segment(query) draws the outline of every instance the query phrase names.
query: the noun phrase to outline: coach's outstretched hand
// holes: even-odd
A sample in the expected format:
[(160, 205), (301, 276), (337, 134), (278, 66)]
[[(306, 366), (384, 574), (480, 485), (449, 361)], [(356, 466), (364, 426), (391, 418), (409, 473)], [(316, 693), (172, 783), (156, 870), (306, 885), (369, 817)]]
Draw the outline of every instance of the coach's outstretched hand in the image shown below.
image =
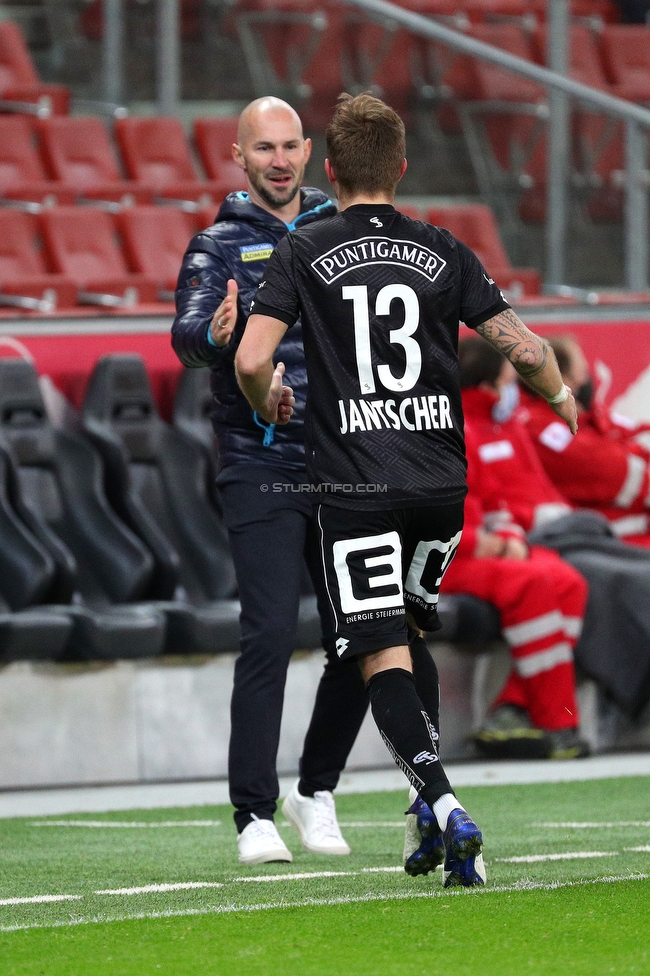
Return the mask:
[(283, 385), (283, 378), (285, 371), (285, 364), (280, 361), (275, 368), (267, 398), (265, 415), (263, 419), (270, 423), (281, 424), (286, 424), (291, 418), (295, 401), (292, 388)]
[(218, 346), (225, 346), (229, 341), (237, 319), (237, 308), (238, 286), (235, 279), (229, 279), (227, 283), (227, 294), (213, 315), (210, 328), (210, 335), (214, 343)]

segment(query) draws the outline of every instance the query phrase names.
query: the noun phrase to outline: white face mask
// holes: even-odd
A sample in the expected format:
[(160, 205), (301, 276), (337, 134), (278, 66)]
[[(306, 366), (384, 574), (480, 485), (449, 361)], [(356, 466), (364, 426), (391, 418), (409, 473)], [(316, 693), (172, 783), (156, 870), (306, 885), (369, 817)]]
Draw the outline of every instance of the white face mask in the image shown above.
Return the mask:
[(519, 403), (520, 395), (518, 381), (512, 381), (503, 386), (500, 391), (499, 399), (494, 405), (492, 409), (492, 419), (498, 423), (505, 423), (511, 418)]

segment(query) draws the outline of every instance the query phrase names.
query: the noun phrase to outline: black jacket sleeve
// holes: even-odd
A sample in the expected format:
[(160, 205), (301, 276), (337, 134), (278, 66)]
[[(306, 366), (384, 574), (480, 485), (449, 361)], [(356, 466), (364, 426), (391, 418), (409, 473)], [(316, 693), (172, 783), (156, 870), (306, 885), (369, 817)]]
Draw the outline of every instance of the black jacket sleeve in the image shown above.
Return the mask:
[(213, 346), (208, 340), (208, 329), (214, 313), (226, 294), (228, 279), (234, 276), (228, 265), (228, 257), (213, 239), (203, 233), (192, 239), (185, 254), (178, 279), (175, 298), (177, 313), (172, 326), (172, 345), (181, 362), (188, 367), (215, 366), (226, 358), (233, 358), (235, 350), (230, 343), (222, 347)]

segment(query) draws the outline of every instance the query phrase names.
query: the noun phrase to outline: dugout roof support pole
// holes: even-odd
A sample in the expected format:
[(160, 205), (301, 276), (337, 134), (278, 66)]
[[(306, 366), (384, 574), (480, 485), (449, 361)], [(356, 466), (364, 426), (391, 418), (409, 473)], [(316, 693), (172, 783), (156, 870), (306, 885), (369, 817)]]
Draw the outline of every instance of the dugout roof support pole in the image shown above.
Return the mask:
[(180, 23), (179, 0), (157, 0), (157, 55), (156, 76), (157, 108), (158, 114), (168, 116), (176, 114), (180, 91)]
[[(566, 281), (567, 213), (568, 198), (567, 185), (569, 170), (570, 139), (569, 134), (569, 103), (567, 94), (560, 89), (550, 88), (549, 95), (547, 196), (546, 221), (546, 285), (551, 288), (557, 288)], [(550, 71), (563, 76), (567, 76), (569, 33), (569, 17), (567, 0), (548, 0), (547, 12), (548, 34), (548, 46), (547, 63)]]
[[(451, 48), (499, 66), (543, 85), (551, 92), (558, 91), (604, 114), (625, 121), (627, 129), (625, 186), (626, 192), (625, 225), (625, 260), (626, 284), (631, 289), (639, 291), (648, 290), (648, 194), (649, 184), (647, 162), (650, 111), (642, 106), (620, 99), (598, 89), (591, 88), (564, 75), (520, 58), (447, 27), (438, 22), (394, 5), (386, 0), (342, 0), (346, 3), (366, 11), (372, 16), (392, 20), (419, 35), (442, 43)], [(558, 221), (552, 233), (547, 232), (547, 249), (556, 246), (556, 236), (559, 240), (559, 218), (556, 213), (553, 219)], [(547, 276), (552, 267), (558, 267), (555, 256), (547, 253)], [(559, 284), (546, 279), (549, 290), (556, 290)], [(559, 161), (561, 142), (555, 149)], [(566, 255), (566, 240), (563, 240), (563, 254)], [(564, 257), (560, 267), (565, 268)]]
[(123, 0), (104, 0), (103, 7), (102, 71), (103, 91), (103, 98), (109, 104), (122, 105), (124, 90), (123, 81), (124, 59), (124, 15)]

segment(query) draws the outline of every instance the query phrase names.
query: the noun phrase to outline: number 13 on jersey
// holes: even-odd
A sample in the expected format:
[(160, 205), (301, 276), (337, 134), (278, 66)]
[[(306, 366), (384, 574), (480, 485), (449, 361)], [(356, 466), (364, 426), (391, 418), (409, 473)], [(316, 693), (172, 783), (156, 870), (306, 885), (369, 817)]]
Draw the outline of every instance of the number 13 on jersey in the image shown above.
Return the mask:
[[(422, 365), (422, 358), (420, 346), (413, 336), (419, 326), (420, 310), (416, 292), (409, 285), (396, 283), (381, 288), (376, 297), (374, 313), (377, 317), (390, 315), (392, 303), (396, 300), (402, 302), (404, 318), (401, 328), (389, 330), (389, 342), (401, 345), (405, 352), (406, 364), (402, 375), (396, 377), (386, 363), (378, 364), (376, 368), (378, 379), (384, 388), (394, 392), (402, 392), (412, 389), (419, 379)], [(354, 336), (359, 383), (362, 394), (374, 393), (376, 388), (371, 351), (371, 332), (368, 287), (364, 285), (342, 287), (342, 299), (353, 303)]]

